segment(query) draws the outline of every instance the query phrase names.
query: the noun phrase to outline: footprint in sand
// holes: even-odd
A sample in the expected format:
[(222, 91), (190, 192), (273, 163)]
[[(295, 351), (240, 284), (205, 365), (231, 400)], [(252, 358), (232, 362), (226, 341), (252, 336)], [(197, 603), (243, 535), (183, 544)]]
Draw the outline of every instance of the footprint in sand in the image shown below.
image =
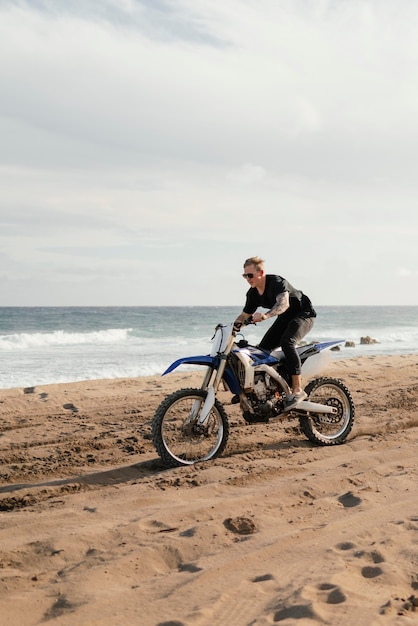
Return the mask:
[(183, 563), (179, 565), (178, 570), (180, 572), (184, 572), (195, 573), (203, 570), (202, 569), (202, 568), (192, 563)]
[(270, 581), (274, 580), (274, 576), (271, 574), (265, 574), (263, 575), (257, 576), (254, 578), (252, 580), (253, 583), (258, 583), (263, 582)]
[(78, 412), (78, 408), (72, 403), (67, 403), (63, 405), (63, 407), (64, 409), (69, 410), (73, 412)]
[(257, 530), (257, 528), (253, 521), (248, 518), (242, 517), (237, 517), (235, 518), (229, 518), (224, 521), (225, 527), (236, 534), (243, 535), (247, 535), (255, 533)]
[(347, 598), (339, 587), (331, 583), (324, 583), (317, 586), (318, 591), (318, 599), (328, 604), (339, 604), (345, 602)]
[(371, 552), (370, 555), (373, 561), (373, 563), (381, 563), (385, 562), (385, 559), (383, 555), (379, 552), (375, 550)]
[(197, 529), (196, 527), (192, 527), (192, 528), (187, 529), (184, 531), (180, 532), (180, 536), (183, 537), (192, 537), (196, 535)]
[(378, 577), (384, 573), (382, 568), (378, 564), (385, 562), (385, 558), (379, 551), (375, 550), (369, 551), (356, 549), (356, 545), (350, 542), (345, 542), (343, 543), (337, 544), (336, 549), (343, 551), (353, 551), (353, 556), (357, 559), (364, 559), (372, 562), (374, 565), (366, 565), (361, 568), (361, 575), (365, 578), (370, 579)]
[(418, 516), (411, 516), (408, 521), (406, 525), (406, 529), (415, 531), (418, 530)]
[(361, 573), (363, 577), (368, 579), (375, 578), (383, 574), (383, 572), (382, 568), (373, 566), (366, 566), (361, 569)]
[(75, 603), (68, 600), (66, 596), (62, 595), (59, 595), (49, 610), (45, 613), (44, 618), (45, 621), (60, 617), (66, 614), (75, 612), (81, 603)]
[(335, 547), (339, 550), (346, 551), (354, 549), (356, 547), (355, 544), (354, 544), (350, 542), (344, 542), (339, 544)]
[(349, 542), (344, 542), (336, 545), (336, 549), (342, 551), (354, 551), (353, 554), (356, 558), (366, 558), (371, 561), (375, 564), (382, 563), (386, 560), (382, 553), (377, 550), (373, 550), (369, 552), (365, 550), (358, 550), (356, 544)]
[(309, 604), (303, 604), (290, 607), (282, 608), (275, 612), (274, 617), (274, 622), (277, 622), (290, 619), (308, 619), (316, 621), (318, 617), (312, 608)]
[(338, 498), (338, 501), (346, 508), (354, 507), (359, 505), (360, 503), (361, 505), (361, 501), (360, 497), (355, 496), (351, 491), (344, 494)]

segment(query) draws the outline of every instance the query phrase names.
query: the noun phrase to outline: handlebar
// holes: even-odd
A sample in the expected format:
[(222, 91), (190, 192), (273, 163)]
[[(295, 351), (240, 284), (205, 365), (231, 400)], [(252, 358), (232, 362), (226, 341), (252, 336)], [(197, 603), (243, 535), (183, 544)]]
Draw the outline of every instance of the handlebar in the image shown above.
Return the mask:
[(246, 318), (243, 322), (235, 322), (234, 325), (234, 331), (238, 333), (242, 326), (245, 326), (253, 324), (256, 325), (256, 322), (253, 321), (251, 317), (248, 317), (250, 318)]

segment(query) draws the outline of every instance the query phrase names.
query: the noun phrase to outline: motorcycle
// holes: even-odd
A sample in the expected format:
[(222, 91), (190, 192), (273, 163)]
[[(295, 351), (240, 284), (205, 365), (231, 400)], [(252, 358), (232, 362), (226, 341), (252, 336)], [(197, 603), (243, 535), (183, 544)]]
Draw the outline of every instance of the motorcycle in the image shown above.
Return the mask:
[[(210, 354), (180, 358), (172, 363), (161, 375), (166, 375), (182, 365), (198, 365), (206, 368), (201, 387), (180, 389), (167, 396), (158, 407), (152, 421), (152, 437), (154, 446), (165, 467), (190, 465), (216, 458), (224, 452), (229, 436), (229, 423), (226, 411), (216, 395), (221, 386), (233, 394), (232, 403), (239, 403), (244, 420), (248, 424), (262, 423), (266, 424), (272, 420), (298, 417), (301, 430), (311, 442), (324, 446), (343, 444), (353, 427), (355, 412), (353, 400), (349, 390), (339, 378), (327, 377), (313, 378), (305, 388), (307, 398), (288, 410), (285, 400), (291, 395), (290, 380), (285, 357), (281, 350), (266, 351), (248, 343), (241, 332), (242, 325), (232, 322), (226, 325), (217, 324)], [(297, 348), (302, 364), (302, 377), (311, 378), (323, 371), (331, 358), (330, 351), (345, 340), (336, 340), (327, 342), (308, 344)]]

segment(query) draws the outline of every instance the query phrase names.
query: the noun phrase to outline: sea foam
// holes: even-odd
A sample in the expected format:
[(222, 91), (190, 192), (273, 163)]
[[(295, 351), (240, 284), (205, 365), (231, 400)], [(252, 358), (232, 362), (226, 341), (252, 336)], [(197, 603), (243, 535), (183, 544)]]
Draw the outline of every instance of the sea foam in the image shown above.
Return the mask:
[(0, 351), (5, 351), (24, 350), (32, 348), (37, 348), (57, 346), (64, 346), (88, 344), (109, 344), (122, 342), (128, 338), (130, 329), (108, 329), (106, 330), (81, 333), (58, 330), (52, 332), (38, 333), (17, 333), (8, 335), (0, 336)]

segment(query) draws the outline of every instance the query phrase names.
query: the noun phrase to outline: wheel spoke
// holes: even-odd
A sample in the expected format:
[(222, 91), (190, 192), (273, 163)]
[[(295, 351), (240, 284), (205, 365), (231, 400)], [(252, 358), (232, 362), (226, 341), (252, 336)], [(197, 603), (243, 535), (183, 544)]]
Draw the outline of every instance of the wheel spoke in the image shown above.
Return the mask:
[(222, 452), (225, 446), (229, 432), (227, 418), (222, 406), (216, 401), (203, 425), (198, 421), (207, 393), (201, 390), (179, 390), (164, 400), (158, 409), (153, 421), (153, 438), (156, 449), (165, 463), (170, 466), (191, 464), (213, 458)]
[(306, 417), (301, 418), (300, 422), (302, 429), (309, 439), (314, 442), (323, 445), (329, 445), (341, 443), (345, 440), (352, 428), (354, 419), (354, 405), (349, 391), (345, 385), (339, 379), (327, 378), (314, 380), (308, 386), (307, 391), (309, 395), (309, 401), (333, 407), (337, 413), (313, 413)]
[(184, 460), (193, 462), (204, 459), (208, 456), (217, 443), (218, 438), (222, 436), (222, 423), (216, 415), (216, 411), (212, 410), (204, 427), (200, 426), (197, 418), (200, 412), (200, 407), (194, 398), (183, 398), (172, 405), (165, 415), (162, 425), (162, 435), (166, 448), (175, 456)]

